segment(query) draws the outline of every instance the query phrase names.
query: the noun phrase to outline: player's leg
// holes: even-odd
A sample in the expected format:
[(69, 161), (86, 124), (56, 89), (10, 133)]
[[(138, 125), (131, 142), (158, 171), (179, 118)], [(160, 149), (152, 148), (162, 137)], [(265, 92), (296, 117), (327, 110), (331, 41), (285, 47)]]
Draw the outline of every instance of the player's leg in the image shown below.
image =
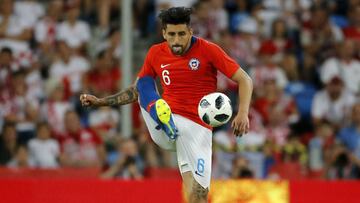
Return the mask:
[(157, 91), (155, 82), (153, 78), (148, 76), (144, 76), (146, 77), (139, 78), (137, 82), (137, 89), (139, 93), (139, 102), (141, 107), (150, 114), (151, 118), (158, 124), (159, 128), (163, 129), (168, 136), (172, 139), (175, 139), (177, 135), (177, 129), (174, 123), (169, 105), (162, 99), (160, 97)]
[(154, 121), (148, 112), (146, 111), (141, 107), (140, 107), (142, 115), (144, 119), (146, 125), (149, 131), (151, 137), (154, 142), (163, 149), (168, 150), (175, 151), (176, 148), (174, 140), (170, 139), (165, 133), (164, 131), (158, 128), (157, 129), (158, 123)]
[(205, 188), (200, 185), (193, 177), (192, 172), (189, 171), (187, 172), (182, 173), (182, 177), (185, 190), (186, 190), (187, 198), (189, 203), (206, 203), (208, 200), (208, 188)]
[(183, 178), (183, 180), (190, 202), (203, 202), (207, 200), (207, 195), (210, 184), (211, 174), (211, 165), (212, 143), (212, 131), (190, 120), (178, 115), (174, 115), (179, 129), (179, 135), (176, 142), (176, 148), (179, 168)]

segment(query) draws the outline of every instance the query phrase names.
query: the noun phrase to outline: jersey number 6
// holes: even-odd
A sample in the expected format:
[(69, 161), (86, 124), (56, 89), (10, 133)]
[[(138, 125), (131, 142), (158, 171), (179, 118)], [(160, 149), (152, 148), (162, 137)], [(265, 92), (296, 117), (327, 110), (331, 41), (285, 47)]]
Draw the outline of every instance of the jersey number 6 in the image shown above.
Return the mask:
[(170, 85), (171, 81), (170, 80), (169, 74), (170, 76), (170, 74), (168, 70), (163, 70), (162, 72), (162, 76), (163, 80), (166, 85)]

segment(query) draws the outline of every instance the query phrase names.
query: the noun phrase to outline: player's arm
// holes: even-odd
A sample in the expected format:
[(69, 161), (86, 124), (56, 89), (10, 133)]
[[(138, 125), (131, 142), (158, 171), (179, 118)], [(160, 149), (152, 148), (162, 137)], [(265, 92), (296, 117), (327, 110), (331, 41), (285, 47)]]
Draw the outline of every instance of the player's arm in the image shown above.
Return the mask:
[(236, 61), (229, 57), (220, 47), (213, 43), (209, 43), (207, 47), (207, 52), (211, 61), (215, 67), (228, 77), (238, 83), (239, 89), (239, 107), (238, 112), (234, 119), (233, 118), (232, 127), (235, 135), (240, 136), (243, 134), (248, 132), (249, 128), (249, 121), (248, 117), (249, 109), (253, 87), (251, 78), (248, 75), (236, 62)]
[(248, 116), (250, 105), (252, 95), (253, 87), (252, 81), (248, 74), (241, 68), (239, 68), (232, 77), (231, 79), (238, 83), (239, 105), (238, 112), (234, 119), (232, 123), (232, 126), (234, 130), (234, 134), (236, 135), (240, 135), (243, 133), (247, 133), (249, 129), (249, 123)]
[(123, 90), (113, 95), (108, 96), (103, 98), (97, 98), (96, 96), (88, 94), (81, 94), (80, 96), (80, 100), (83, 106), (90, 106), (94, 107), (107, 106), (114, 106), (123, 105), (135, 102), (138, 100), (138, 92), (136, 88), (136, 81), (135, 84), (134, 84)]
[(238, 83), (238, 90), (239, 98), (241, 102), (239, 104), (238, 113), (243, 113), (247, 115), (249, 110), (251, 99), (252, 92), (253, 88), (252, 80), (246, 72), (241, 68), (239, 68), (232, 77), (231, 79), (234, 81)]
[[(80, 95), (80, 99), (83, 106), (93, 106), (97, 107), (102, 106), (112, 106), (123, 105), (127, 104), (132, 103), (138, 100), (138, 96), (139, 96), (137, 85), (138, 81), (138, 79), (137, 79), (134, 84), (118, 93), (114, 95), (108, 96), (104, 98), (98, 98), (93, 95), (84, 94)], [(153, 54), (152, 48), (151, 47), (145, 59), (144, 64), (139, 74), (140, 78), (144, 76), (150, 76), (155, 77), (155, 72), (152, 67), (152, 60), (154, 59)]]

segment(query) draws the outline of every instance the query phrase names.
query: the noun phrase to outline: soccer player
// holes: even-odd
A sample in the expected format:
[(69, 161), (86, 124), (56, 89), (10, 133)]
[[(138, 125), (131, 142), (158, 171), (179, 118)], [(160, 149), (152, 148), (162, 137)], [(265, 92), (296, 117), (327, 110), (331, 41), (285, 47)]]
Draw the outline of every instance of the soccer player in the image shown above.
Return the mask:
[[(98, 98), (92, 95), (82, 94), (80, 100), (84, 106), (122, 105), (137, 101), (139, 101), (143, 116), (153, 141), (162, 148), (176, 151), (178, 164), (187, 193), (190, 202), (206, 202), (211, 176), (212, 136), (212, 128), (201, 121), (197, 113), (198, 103), (203, 96), (216, 91), (217, 87), (217, 74), (218, 70), (239, 84), (239, 105), (238, 112), (234, 118), (231, 125), (236, 136), (247, 133), (249, 126), (248, 114), (252, 91), (252, 82), (250, 78), (239, 66), (236, 62), (232, 59), (216, 44), (194, 36), (190, 24), (191, 8), (175, 7), (163, 11), (159, 15), (162, 25), (162, 32), (165, 42), (153, 45), (148, 52), (143, 66), (134, 85), (114, 95), (103, 98)], [(158, 93), (154, 80), (156, 76), (160, 78), (163, 91), (162, 99)]]

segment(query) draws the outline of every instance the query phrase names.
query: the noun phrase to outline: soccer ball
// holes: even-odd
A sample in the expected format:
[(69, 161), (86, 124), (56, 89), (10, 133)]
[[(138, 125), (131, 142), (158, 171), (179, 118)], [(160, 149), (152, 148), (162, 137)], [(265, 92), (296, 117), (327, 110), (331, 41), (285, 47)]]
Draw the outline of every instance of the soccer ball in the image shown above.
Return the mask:
[(204, 96), (200, 101), (198, 107), (198, 114), (201, 120), (207, 124), (213, 127), (217, 127), (226, 124), (230, 119), (232, 115), (232, 108), (230, 99), (224, 94), (222, 93), (216, 92)]

